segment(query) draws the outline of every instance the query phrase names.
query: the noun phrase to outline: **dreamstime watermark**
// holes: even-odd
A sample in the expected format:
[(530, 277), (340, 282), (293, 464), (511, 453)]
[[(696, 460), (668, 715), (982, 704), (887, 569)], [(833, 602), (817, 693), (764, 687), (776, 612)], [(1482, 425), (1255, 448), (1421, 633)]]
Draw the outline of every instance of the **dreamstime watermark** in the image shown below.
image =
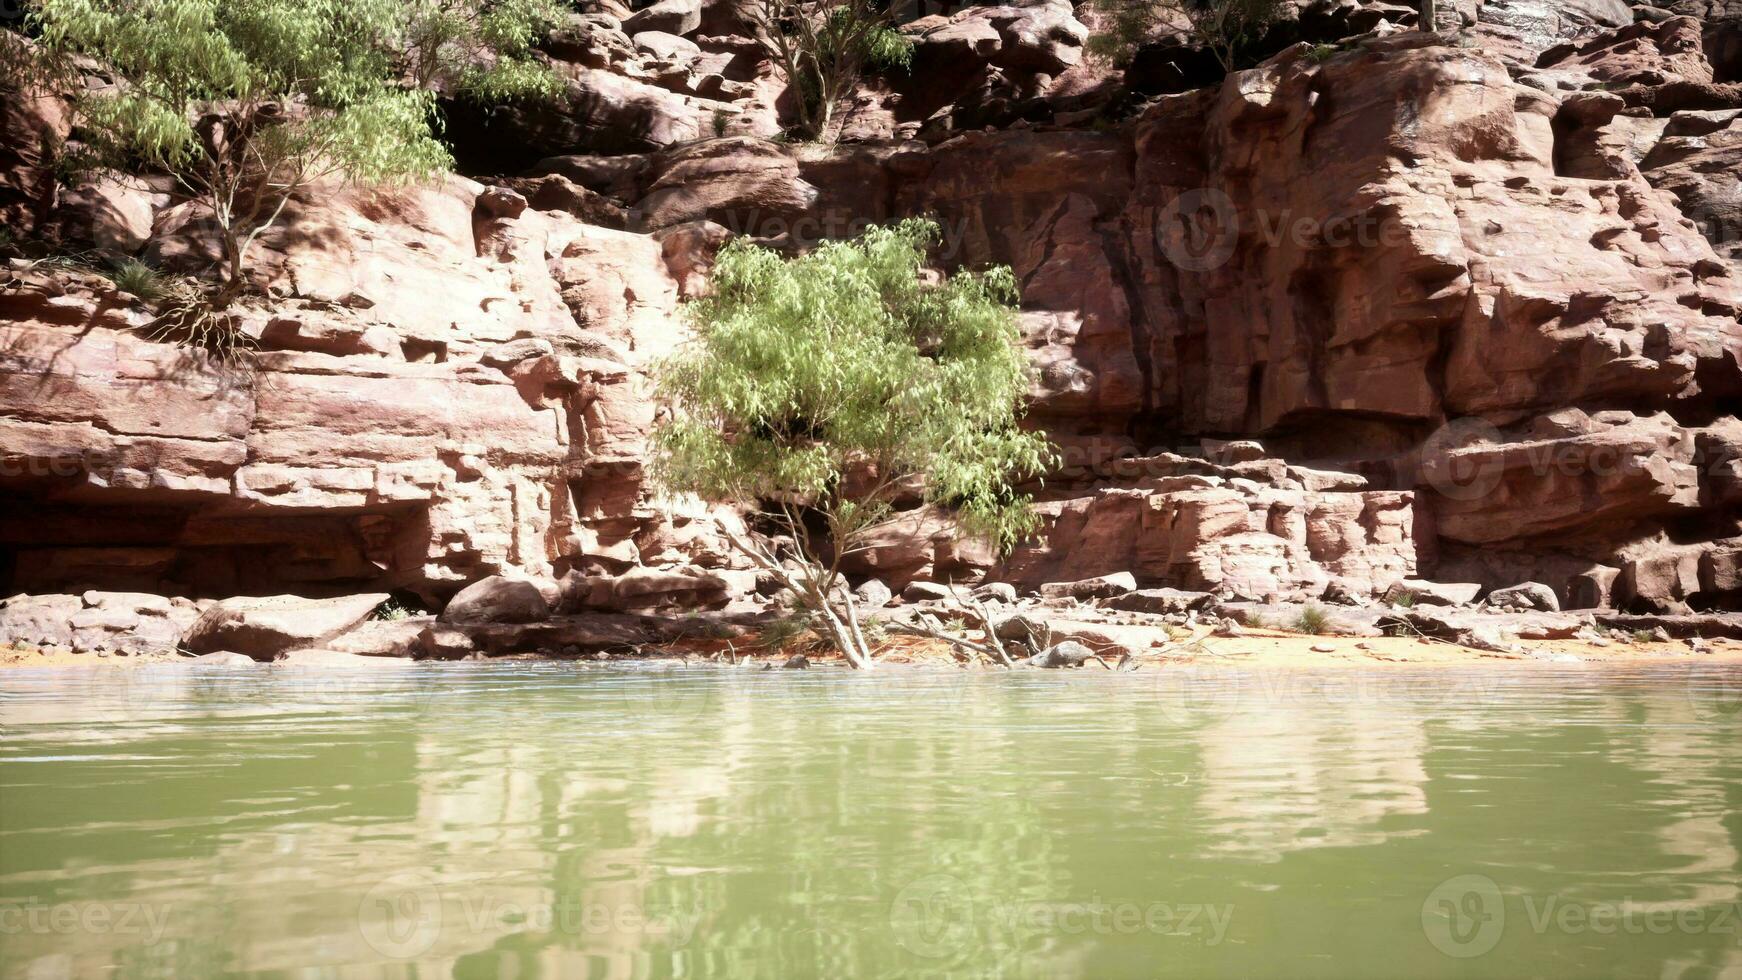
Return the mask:
[(1537, 937), (1553, 933), (1574, 936), (1716, 935), (1729, 937), (1734, 944), (1742, 947), (1742, 903), (1675, 907), (1626, 899), (1616, 902), (1585, 902), (1569, 900), (1556, 895), (1520, 894), (1508, 896), (1494, 879), (1484, 874), (1463, 874), (1444, 880), (1428, 893), (1421, 907), (1421, 926), (1428, 943), (1443, 954), (1456, 958), (1474, 958), (1494, 951), (1509, 930), (1525, 929)]
[(447, 935), (498, 936), (528, 932), (576, 937), (639, 936), (663, 941), (675, 946), (685, 946), (693, 939), (703, 915), (700, 909), (650, 906), (638, 903), (565, 899), (535, 902), (509, 893), (474, 887), (443, 888), (432, 875), (422, 872), (401, 872), (383, 879), (365, 892), (356, 911), (359, 933), (370, 948), (389, 959), (408, 959), (425, 955)]
[(77, 901), (52, 903), (28, 901), (24, 902), (0, 902), (0, 936), (51, 936), (98, 935), (142, 937), (141, 945), (152, 945), (162, 941), (169, 924), (173, 906), (167, 903)]
[(1036, 934), (1074, 936), (1156, 935), (1190, 940), (1210, 947), (1225, 942), (1235, 911), (1231, 904), (1146, 900), (1113, 902), (1094, 895), (1085, 900), (1041, 901), (1010, 900), (977, 895), (960, 879), (940, 872), (913, 880), (899, 890), (889, 906), (889, 922), (899, 946), (916, 955), (939, 960), (963, 955), (998, 937), (1009, 938)]

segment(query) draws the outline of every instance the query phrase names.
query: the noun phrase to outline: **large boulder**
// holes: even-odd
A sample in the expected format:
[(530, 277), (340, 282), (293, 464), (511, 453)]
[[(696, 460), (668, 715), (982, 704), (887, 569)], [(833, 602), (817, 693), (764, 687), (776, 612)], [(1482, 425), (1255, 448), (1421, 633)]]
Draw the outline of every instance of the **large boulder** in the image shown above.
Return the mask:
[(636, 12), (623, 21), (623, 30), (630, 35), (637, 35), (643, 32), (661, 32), (673, 35), (684, 35), (696, 30), (701, 25), (703, 0), (658, 0), (654, 3)]
[(1074, 581), (1043, 583), (1039, 590), (1042, 596), (1050, 598), (1070, 598), (1083, 600), (1112, 598), (1135, 591), (1137, 584), (1132, 573), (1122, 571)]
[(220, 601), (209, 608), (186, 632), (182, 643), (191, 652), (198, 654), (221, 651), (235, 651), (267, 662), (290, 650), (318, 646), (358, 625), (390, 597), (385, 594), (360, 594), (327, 599), (311, 599), (293, 595), (233, 598)]
[(551, 609), (539, 586), (530, 581), (502, 576), (491, 576), (469, 585), (454, 596), (443, 610), (440, 618), (445, 622), (476, 623), (525, 623), (537, 621), (549, 616)]

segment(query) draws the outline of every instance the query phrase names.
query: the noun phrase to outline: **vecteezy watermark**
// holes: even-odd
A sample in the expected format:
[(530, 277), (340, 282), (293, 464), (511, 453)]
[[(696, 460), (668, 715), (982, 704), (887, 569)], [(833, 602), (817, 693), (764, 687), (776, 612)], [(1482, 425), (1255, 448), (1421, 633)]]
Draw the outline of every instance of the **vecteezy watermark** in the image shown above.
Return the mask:
[(1154, 237), (1162, 255), (1176, 267), (1189, 272), (1210, 272), (1222, 267), (1232, 258), (1243, 237), (1273, 250), (1287, 244), (1307, 247), (1391, 249), (1406, 244), (1411, 230), (1384, 210), (1371, 209), (1321, 216), (1299, 214), (1291, 210), (1250, 209), (1242, 212), (1228, 194), (1216, 187), (1188, 188), (1159, 207), (1154, 214)]
[(389, 959), (412, 959), (430, 952), (445, 935), (498, 936), (528, 932), (576, 937), (644, 936), (679, 947), (690, 943), (703, 916), (700, 909), (644, 905), (639, 903), (562, 898), (551, 901), (533, 900), (511, 891), (472, 886), (445, 888), (429, 873), (413, 871), (392, 874), (374, 885), (361, 898), (357, 911), (358, 931), (371, 949)]
[(1468, 958), (1482, 955), (1492, 950), (1499, 942), (1505, 931), (1505, 906), (1498, 884), (1488, 877), (1480, 874), (1466, 874), (1444, 880), (1428, 894), (1421, 907), (1421, 925), (1428, 942), (1443, 954), (1457, 958)]
[(166, 903), (76, 901), (55, 903), (28, 902), (0, 902), (0, 936), (70, 936), (79, 934), (142, 937), (141, 945), (154, 945), (162, 940), (170, 921), (172, 906)]
[(1731, 668), (1715, 668), (1693, 667), (1688, 673), (1685, 691), (1696, 716), (1703, 721), (1742, 720), (1742, 671)]
[(1492, 699), (1499, 682), (1487, 671), (1371, 671), (1257, 670), (1208, 662), (1163, 667), (1135, 677), (1108, 694), (1113, 703), (1127, 695), (1151, 701), (1162, 720), (1187, 728), (1246, 718), (1270, 718), (1294, 708), (1311, 707), (1411, 705), (1417, 707), (1474, 704)]
[(889, 907), (889, 921), (898, 944), (910, 953), (932, 959), (952, 958), (970, 952), (986, 941), (1036, 934), (1076, 936), (1152, 935), (1181, 938), (1214, 947), (1225, 940), (1235, 912), (1233, 905), (1155, 900), (1111, 902), (1094, 895), (1085, 900), (1021, 901), (976, 896), (959, 878), (941, 872), (914, 879), (897, 892)]
[(37, 455), (27, 455), (18, 453), (0, 452), (0, 478), (71, 478), (80, 476), (86, 471), (82, 455), (73, 454)]
[(1714, 935), (1727, 937), (1734, 944), (1742, 947), (1742, 902), (1699, 906), (1638, 902), (1628, 899), (1612, 902), (1571, 901), (1560, 896), (1523, 893), (1512, 897), (1513, 906), (1509, 915), (1508, 897), (1490, 876), (1466, 873), (1443, 881), (1429, 893), (1421, 908), (1422, 929), (1429, 943), (1443, 954), (1457, 958), (1474, 958), (1494, 950), (1509, 929), (1523, 927), (1536, 937), (1554, 933), (1572, 936)]

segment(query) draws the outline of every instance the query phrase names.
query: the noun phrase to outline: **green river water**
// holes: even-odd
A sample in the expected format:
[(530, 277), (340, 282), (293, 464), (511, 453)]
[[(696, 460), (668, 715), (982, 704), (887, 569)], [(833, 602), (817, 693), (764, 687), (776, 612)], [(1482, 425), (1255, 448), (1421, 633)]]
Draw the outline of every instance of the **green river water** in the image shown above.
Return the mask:
[(1192, 671), (978, 673), (888, 669), (877, 673), (521, 663), (351, 671), (161, 667), (10, 670), (0, 680), (0, 978), (166, 977), (1192, 977), (1742, 977), (1742, 675), (1692, 667), (1287, 672)]

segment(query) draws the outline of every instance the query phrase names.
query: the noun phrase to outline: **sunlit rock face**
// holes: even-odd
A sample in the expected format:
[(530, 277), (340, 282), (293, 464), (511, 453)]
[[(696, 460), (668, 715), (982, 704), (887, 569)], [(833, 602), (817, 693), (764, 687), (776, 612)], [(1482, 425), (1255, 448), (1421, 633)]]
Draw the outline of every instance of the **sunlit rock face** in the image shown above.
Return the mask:
[[(11, 590), (66, 592), (92, 586), (209, 595), (411, 590), (435, 602), (488, 575), (578, 576), (612, 596), (624, 575), (722, 573), (743, 592), (754, 578), (717, 531), (730, 510), (660, 499), (647, 484), (647, 438), (656, 420), (650, 368), (685, 337), (681, 302), (705, 291), (714, 251), (737, 235), (793, 252), (893, 217), (929, 213), (941, 223), (941, 266), (1011, 265), (1021, 285), (1030, 421), (1054, 436), (1062, 465), (1036, 485), (1042, 532), (1008, 557), (956, 537), (938, 515), (914, 513), (848, 564), (854, 577), (1004, 579), (1024, 586), (1129, 570), (1142, 583), (1284, 598), (1377, 594), (1404, 577), (1550, 584), (1564, 605), (1618, 604), (1657, 610), (1738, 606), (1742, 356), (1736, 13), (1724, 3), (1678, 3), (1639, 19), (1619, 0), (1552, 3), (1450, 4), (1462, 37), (1401, 31), (1411, 5), (1361, 4), (1334, 16), (1302, 4), (1260, 67), (1097, 117), (1123, 78), (1080, 54), (1086, 28), (1058, 3), (969, 9), (907, 25), (922, 72), (870, 79), (843, 112), (845, 140), (829, 148), (777, 140), (785, 83), (722, 10), (583, 11), (546, 46), (571, 86), (568, 104), (454, 121), (459, 158), (495, 185), (460, 177), (393, 193), (320, 188), (293, 203), (288, 224), (262, 238), (254, 263), (262, 295), (238, 315), (257, 352), (243, 373), (151, 340), (145, 313), (94, 277), (21, 269), (0, 296), (6, 341), (0, 352), (0, 536)], [(19, 221), (128, 248), (170, 269), (198, 269), (215, 255), (202, 215), (151, 184), (112, 177), (59, 188), (24, 141), (0, 156), (0, 203)], [(4, 132), (43, 137), (66, 131), (53, 100), (8, 102)]]

